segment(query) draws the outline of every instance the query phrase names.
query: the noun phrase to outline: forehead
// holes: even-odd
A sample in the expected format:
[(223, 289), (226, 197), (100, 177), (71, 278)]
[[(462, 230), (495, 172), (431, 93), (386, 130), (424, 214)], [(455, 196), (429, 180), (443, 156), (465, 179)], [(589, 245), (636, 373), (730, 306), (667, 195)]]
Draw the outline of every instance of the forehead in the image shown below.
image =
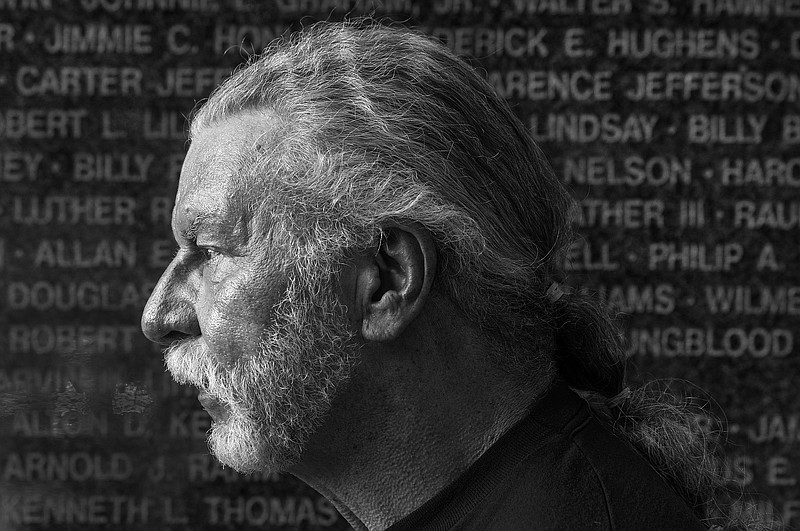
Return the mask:
[(274, 143), (275, 119), (264, 113), (245, 113), (228, 118), (198, 132), (193, 139), (182, 168), (173, 216), (174, 222), (183, 217), (191, 217), (198, 214), (215, 214), (221, 217), (227, 217), (241, 213), (248, 186), (246, 178), (247, 166), (253, 162), (257, 147)]

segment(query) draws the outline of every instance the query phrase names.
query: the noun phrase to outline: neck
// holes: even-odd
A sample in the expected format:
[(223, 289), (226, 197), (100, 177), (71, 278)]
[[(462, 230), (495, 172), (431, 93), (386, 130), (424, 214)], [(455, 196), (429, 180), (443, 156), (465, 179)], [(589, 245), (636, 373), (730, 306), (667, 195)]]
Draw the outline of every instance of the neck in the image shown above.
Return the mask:
[(435, 338), (424, 345), (398, 345), (390, 349), (366, 349), (363, 360), (346, 390), (339, 395), (326, 422), (308, 445), (302, 462), (291, 472), (328, 498), (355, 529), (382, 530), (406, 516), (454, 480), (482, 455), (503, 433), (525, 416), (529, 405), (546, 385), (546, 380), (522, 390), (488, 359), (485, 343), (469, 330), (452, 328), (445, 330), (416, 331), (412, 337)]

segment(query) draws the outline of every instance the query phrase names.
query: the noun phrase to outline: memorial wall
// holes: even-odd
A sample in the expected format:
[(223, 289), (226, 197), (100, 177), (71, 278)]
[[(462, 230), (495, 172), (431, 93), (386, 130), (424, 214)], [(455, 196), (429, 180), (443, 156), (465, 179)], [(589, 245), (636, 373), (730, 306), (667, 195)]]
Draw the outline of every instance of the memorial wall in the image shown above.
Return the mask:
[(800, 0), (391, 0), (370, 2), (339, 0), (0, 0), (0, 530), (79, 530), (349, 529), (329, 502), (293, 478), (274, 475), (241, 476), (218, 465), (205, 448), (210, 417), (199, 407), (194, 389), (175, 385), (164, 371), (161, 354), (138, 330), (142, 307), (176, 247), (168, 224), (186, 143), (187, 115), (235, 66), (276, 38), (312, 21), (368, 14), (417, 26), (473, 62), (524, 121), (578, 201), (580, 239), (570, 250), (567, 265), (570, 285), (595, 291), (624, 321), (632, 382), (665, 377), (689, 380), (716, 400), (708, 407), (727, 416), (725, 476), (747, 492), (740, 502), (782, 518), (787, 529), (800, 525), (800, 25)]

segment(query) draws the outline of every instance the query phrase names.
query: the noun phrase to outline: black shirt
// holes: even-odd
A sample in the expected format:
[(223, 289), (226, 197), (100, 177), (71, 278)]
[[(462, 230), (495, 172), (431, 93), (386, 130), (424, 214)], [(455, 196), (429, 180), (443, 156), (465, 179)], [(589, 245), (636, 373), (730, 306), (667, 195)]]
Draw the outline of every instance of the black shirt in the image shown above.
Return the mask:
[(454, 482), (405, 518), (389, 528), (390, 531), (415, 530), (511, 531), (516, 530), (652, 530), (689, 531), (706, 529), (687, 506), (641, 456), (620, 440), (591, 415), (587, 404), (564, 384), (558, 384), (533, 404), (529, 415), (505, 434)]

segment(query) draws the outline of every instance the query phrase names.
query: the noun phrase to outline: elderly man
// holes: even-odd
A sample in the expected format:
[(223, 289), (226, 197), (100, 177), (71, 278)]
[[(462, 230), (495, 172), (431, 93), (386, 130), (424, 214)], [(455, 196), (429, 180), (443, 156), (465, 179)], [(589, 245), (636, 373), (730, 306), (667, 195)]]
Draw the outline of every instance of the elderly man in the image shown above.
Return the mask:
[(441, 45), (409, 31), (366, 23), (318, 24), (273, 47), (222, 85), (199, 111), (191, 124), (191, 144), (181, 175), (172, 222), (179, 249), (151, 296), (142, 320), (147, 337), (166, 346), (166, 365), (176, 380), (199, 387), (199, 400), (214, 420), (208, 444), (220, 461), (240, 471), (277, 470), (293, 473), (328, 497), (356, 529), (529, 529), (701, 529), (714, 508), (709, 495), (717, 483), (692, 417), (624, 388), (624, 356), (612, 327), (590, 303), (561, 289), (563, 254), (570, 241), (571, 202), (520, 122), (487, 83)]

